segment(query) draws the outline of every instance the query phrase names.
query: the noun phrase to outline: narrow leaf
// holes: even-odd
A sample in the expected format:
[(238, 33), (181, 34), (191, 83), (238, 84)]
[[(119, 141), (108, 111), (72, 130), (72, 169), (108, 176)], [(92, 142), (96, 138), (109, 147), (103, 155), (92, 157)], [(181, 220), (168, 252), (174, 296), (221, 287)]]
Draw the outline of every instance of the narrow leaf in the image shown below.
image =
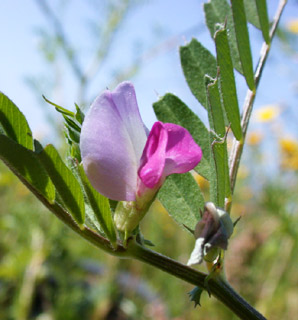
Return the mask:
[(115, 245), (117, 240), (116, 232), (108, 199), (96, 191), (91, 185), (86, 175), (82, 165), (79, 165), (78, 168), (79, 175), (85, 190), (86, 195), (89, 203), (102, 229), (110, 241)]
[(66, 130), (67, 130), (68, 138), (69, 140), (78, 144), (79, 144), (80, 140), (80, 134), (79, 132), (75, 130), (67, 124), (65, 124)]
[(76, 115), (73, 112), (68, 110), (69, 109), (63, 108), (63, 107), (56, 104), (57, 103), (52, 102), (49, 100), (43, 95), (44, 96), (42, 96), (45, 101), (50, 104), (54, 106), (57, 111), (64, 115), (71, 116), (69, 117), (73, 117)]
[(228, 44), (227, 33), (226, 29), (222, 28), (216, 32), (215, 37), (216, 48), (217, 56), (217, 63), (219, 67), (220, 75), (220, 86), (224, 108), (225, 110), (233, 132), (237, 140), (240, 140), (242, 137), (242, 132), (240, 122), (240, 116), (237, 96), (235, 80), (229, 46)]
[(32, 133), (30, 129), (27, 121), (24, 115), (20, 111), (17, 107), (7, 96), (0, 92), (0, 126), (6, 135), (13, 140), (28, 149), (33, 150), (33, 144)]
[(225, 134), (225, 124), (223, 112), (218, 85), (218, 80), (216, 79), (207, 79), (210, 81), (207, 85), (208, 110), (209, 121), (210, 127), (220, 138), (224, 138)]
[(212, 0), (204, 4), (204, 9), (205, 13), (206, 23), (212, 37), (213, 39), (218, 28), (218, 25), (226, 25), (228, 32), (228, 37), (231, 54), (232, 59), (234, 68), (239, 72), (243, 74), (242, 66), (241, 66), (236, 39), (235, 31), (233, 21), (231, 9), (229, 5), (226, 0)]
[(70, 117), (63, 114), (63, 117), (67, 125), (73, 129), (80, 133), (81, 131), (81, 127)]
[(228, 160), (227, 145), (224, 139), (225, 133), (225, 126), (222, 105), (221, 107), (221, 103), (217, 80), (214, 80), (213, 82), (207, 85), (208, 105), (208, 113), (210, 126), (216, 135), (216, 136), (212, 133), (210, 133), (212, 148), (214, 175), (212, 175), (213, 178), (210, 182), (210, 194), (211, 199), (216, 205), (220, 207), (224, 207), (225, 197), (230, 194), (230, 185), (228, 165)]
[(58, 152), (53, 145), (47, 145), (38, 155), (49, 175), (56, 188), (56, 189), (64, 204), (69, 211), (72, 215), (76, 222), (81, 226), (83, 225), (85, 216), (84, 199), (80, 184), (71, 171), (65, 164), (61, 158)]
[(260, 0), (244, 0), (244, 4), (246, 16), (248, 22), (256, 27), (256, 28), (261, 29), (260, 23), (257, 10), (256, 3)]
[(77, 104), (75, 104), (76, 109), (75, 118), (78, 122), (82, 125), (82, 124), (84, 120), (85, 115), (84, 114)]
[(257, 10), (260, 23), (263, 36), (263, 37), (267, 44), (271, 43), (270, 42), (269, 29), (269, 23), (267, 7), (266, 0), (255, 0), (256, 2)]
[(198, 145), (201, 147), (203, 155), (202, 159), (198, 166), (195, 169), (196, 171), (207, 179), (209, 179), (209, 172), (210, 148), (210, 144), (209, 133), (207, 129), (203, 123), (194, 112), (187, 107), (179, 98), (172, 94), (168, 93), (157, 102), (153, 104), (153, 107), (157, 117), (161, 121), (174, 123), (180, 125), (188, 130)]
[(186, 173), (184, 174), (174, 174), (168, 177), (166, 181), (160, 190), (158, 194), (158, 198), (162, 204), (175, 221), (179, 224), (185, 226), (187, 230), (189, 229), (194, 230), (197, 223), (200, 218), (199, 214), (200, 210), (204, 208), (204, 199), (200, 190), (196, 182), (190, 173)]
[(243, 73), (245, 77), (248, 87), (252, 90), (255, 88), (254, 79), (253, 65), (250, 45), (247, 24), (244, 7), (243, 0), (231, 0), (232, 5), (232, 9), (234, 24), (236, 35), (237, 44), (241, 62)]
[(206, 74), (214, 78), (217, 72), (216, 61), (215, 57), (204, 47), (196, 39), (192, 39), (192, 41), (188, 45), (180, 47), (180, 58), (183, 71), (187, 82), (192, 92), (199, 102), (206, 108), (206, 94), (204, 82), (204, 78)]
[(34, 152), (17, 143), (4, 135), (0, 134), (0, 157), (3, 162), (11, 169), (13, 173), (17, 176), (23, 181), (24, 180), (31, 185), (36, 189), (38, 193), (45, 197), (49, 202), (53, 202), (55, 195), (55, 189), (47, 173), (44, 169), (37, 156)]
[(226, 187), (225, 178), (225, 168), (226, 168), (225, 164), (227, 160), (225, 156), (225, 151), (227, 147), (226, 142), (220, 143), (222, 142), (215, 140), (217, 139), (213, 137), (213, 143), (212, 148), (214, 159), (215, 170), (216, 176), (216, 182), (214, 182), (214, 186), (209, 190), (214, 192), (216, 193), (210, 196), (210, 197), (215, 204), (219, 207), (223, 208), (224, 207), (225, 199), (225, 185)]

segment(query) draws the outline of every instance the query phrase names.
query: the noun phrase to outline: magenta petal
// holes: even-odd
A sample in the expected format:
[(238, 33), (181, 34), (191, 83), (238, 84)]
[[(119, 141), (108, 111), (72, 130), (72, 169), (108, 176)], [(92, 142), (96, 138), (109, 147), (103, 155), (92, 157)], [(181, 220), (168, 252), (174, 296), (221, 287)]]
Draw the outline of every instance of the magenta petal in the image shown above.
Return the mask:
[(140, 167), (138, 173), (141, 180), (148, 188), (153, 188), (159, 185), (166, 176), (175, 173), (184, 173), (191, 170), (200, 162), (202, 155), (201, 148), (197, 145), (188, 131), (184, 128), (178, 125), (168, 123), (156, 122), (153, 126), (148, 138), (141, 160)]
[(140, 116), (136, 100), (134, 89), (132, 83), (124, 82), (117, 87), (113, 92), (107, 90), (102, 94), (96, 98), (85, 118), (82, 127), (80, 143), (83, 165), (86, 173), (91, 183), (95, 189), (108, 198), (115, 200), (125, 200), (130, 201), (135, 200), (135, 196), (137, 185), (137, 170), (139, 166), (139, 161), (147, 138), (142, 120)]
[(166, 150), (166, 160), (164, 172), (165, 176), (175, 173), (184, 173), (189, 171), (193, 169), (200, 161), (202, 157), (202, 152), (200, 147), (196, 143), (193, 139), (190, 133), (184, 128), (178, 125), (169, 123), (165, 123), (164, 126), (168, 133), (168, 142)]
[(142, 181), (148, 188), (152, 188), (158, 184), (162, 176), (164, 168), (165, 162), (166, 152), (166, 148), (168, 140), (168, 135), (166, 130), (161, 122), (155, 122), (149, 134), (146, 145), (144, 149), (139, 170), (138, 172), (139, 176)]

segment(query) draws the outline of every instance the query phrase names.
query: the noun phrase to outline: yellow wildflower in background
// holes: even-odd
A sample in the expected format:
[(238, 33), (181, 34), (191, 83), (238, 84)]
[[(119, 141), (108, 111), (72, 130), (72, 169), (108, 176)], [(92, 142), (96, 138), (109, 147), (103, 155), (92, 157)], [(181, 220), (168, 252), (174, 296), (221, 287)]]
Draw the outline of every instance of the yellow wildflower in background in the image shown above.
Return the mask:
[(298, 19), (293, 19), (289, 21), (288, 21), (286, 25), (287, 30), (292, 33), (297, 34), (298, 34)]
[(247, 137), (247, 141), (248, 145), (254, 146), (260, 144), (260, 142), (261, 142), (263, 138), (263, 134), (262, 133), (257, 131), (252, 131), (254, 132), (249, 132)]
[(261, 109), (256, 110), (255, 115), (255, 119), (259, 122), (268, 122), (272, 121), (277, 118), (280, 114), (281, 111), (279, 105), (266, 105), (260, 108)]
[(279, 141), (281, 152), (282, 157), (281, 162), (281, 166), (283, 169), (290, 170), (298, 170), (298, 143), (297, 139), (289, 138), (284, 138)]
[(247, 166), (243, 165), (242, 164), (239, 168), (237, 176), (240, 179), (244, 179), (248, 177), (249, 173), (249, 168)]

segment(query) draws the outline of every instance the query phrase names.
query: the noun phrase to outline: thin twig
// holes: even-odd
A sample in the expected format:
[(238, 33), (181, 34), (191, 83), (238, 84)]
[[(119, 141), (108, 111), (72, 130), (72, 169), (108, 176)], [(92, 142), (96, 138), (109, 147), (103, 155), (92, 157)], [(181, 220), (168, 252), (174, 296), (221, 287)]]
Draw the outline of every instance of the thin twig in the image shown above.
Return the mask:
[(49, 3), (45, 0), (36, 0), (36, 3), (44, 14), (51, 22), (54, 28), (55, 34), (55, 36), (59, 39), (61, 43), (61, 47), (68, 59), (73, 71), (78, 78), (82, 78), (83, 74), (83, 72), (80, 66), (75, 53), (66, 36), (62, 25), (60, 21), (57, 17), (54, 12), (48, 4)]
[(234, 138), (232, 149), (230, 156), (230, 173), (231, 189), (233, 193), (236, 181), (237, 173), (243, 149), (245, 137), (246, 135), (249, 122), (256, 94), (256, 90), (258, 86), (260, 81), (261, 76), (271, 47), (271, 43), (275, 33), (283, 11), (286, 4), (288, 0), (281, 0), (278, 7), (270, 32), (270, 41), (268, 45), (265, 41), (261, 49), (259, 62), (254, 76), (256, 89), (252, 91), (248, 89), (246, 97), (244, 104), (241, 124), (243, 135), (243, 140), (238, 141)]

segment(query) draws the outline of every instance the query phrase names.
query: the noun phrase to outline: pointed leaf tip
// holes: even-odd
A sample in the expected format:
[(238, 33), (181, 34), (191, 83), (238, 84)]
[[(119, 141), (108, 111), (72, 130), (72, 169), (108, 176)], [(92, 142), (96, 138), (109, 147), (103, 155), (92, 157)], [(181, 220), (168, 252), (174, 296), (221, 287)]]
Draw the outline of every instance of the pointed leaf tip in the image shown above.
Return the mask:
[(23, 114), (18, 108), (7, 96), (0, 92), (0, 133), (1, 131), (1, 127), (5, 135), (16, 142), (28, 149), (33, 150), (33, 142), (32, 133), (27, 121)]

